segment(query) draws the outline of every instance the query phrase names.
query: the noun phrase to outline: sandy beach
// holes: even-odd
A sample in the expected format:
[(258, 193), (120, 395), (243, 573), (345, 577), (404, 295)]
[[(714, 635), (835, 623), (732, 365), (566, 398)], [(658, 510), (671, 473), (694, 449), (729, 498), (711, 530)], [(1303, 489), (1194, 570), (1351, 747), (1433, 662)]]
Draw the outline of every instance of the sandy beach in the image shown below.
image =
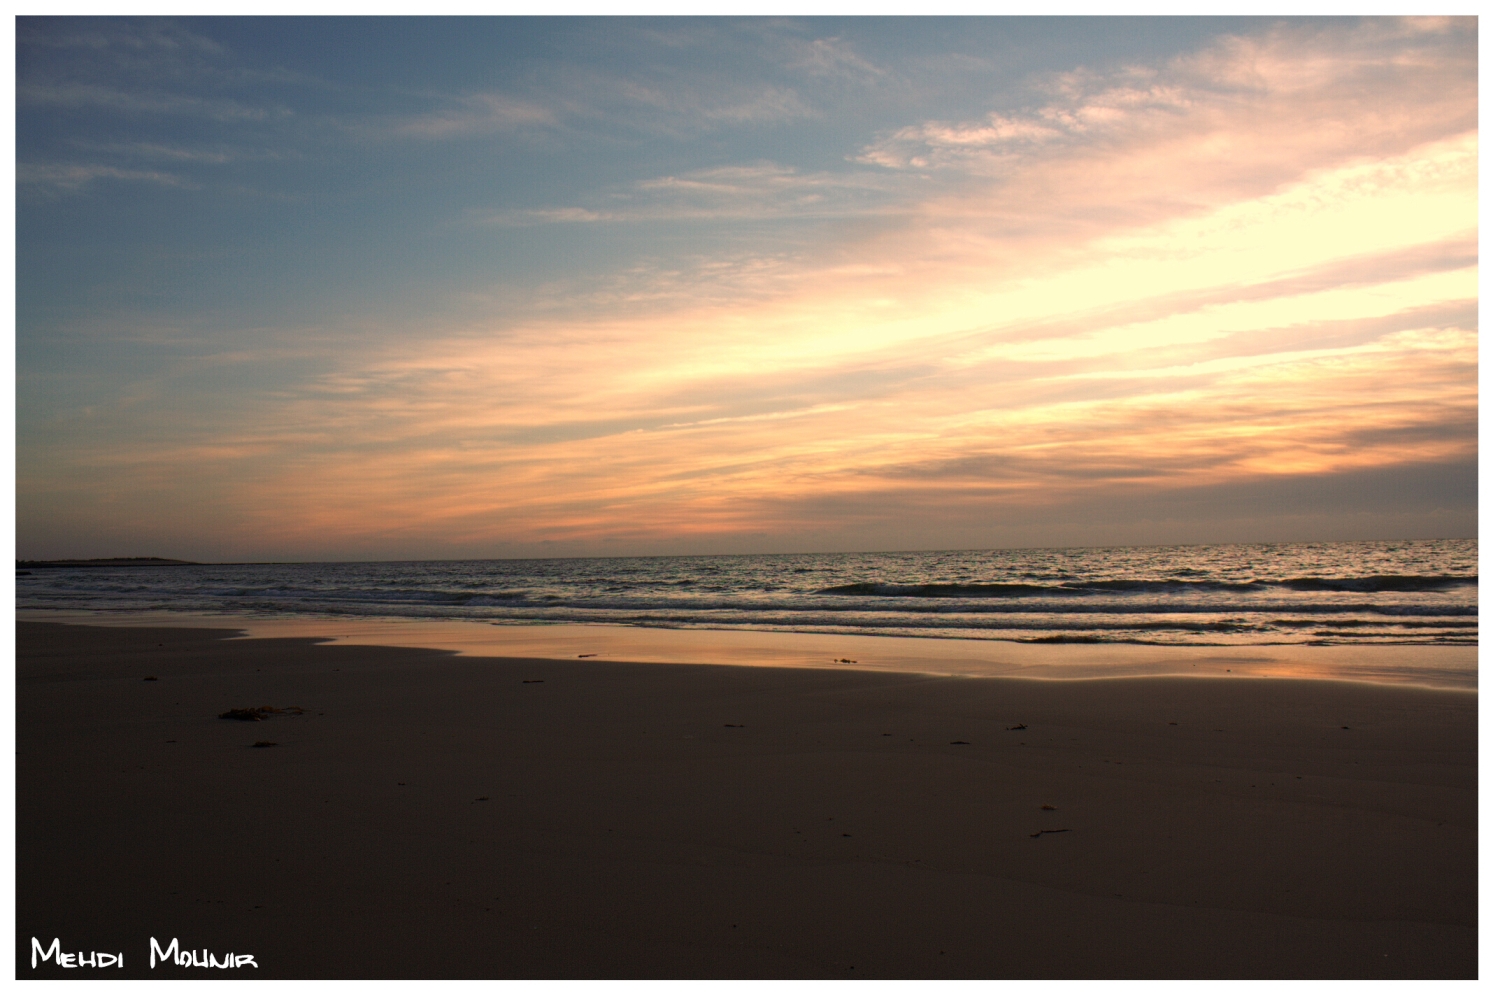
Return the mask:
[[(938, 978), (1473, 978), (1477, 973), (1477, 695), (1474, 691), (1301, 679), (1190, 677), (1057, 681), (836, 670), (469, 657), (429, 650), (316, 644), (308, 638), (226, 640), (233, 631), (183, 628), (106, 628), (20, 621), (17, 626), (17, 972), (21, 977)], [(256, 964), (231, 970), (148, 966), (150, 937), (192, 950), (254, 955)], [(31, 969), (31, 937), (71, 952), (123, 953), (124, 969)], [(232, 708), (281, 708), (254, 722), (219, 718)]]

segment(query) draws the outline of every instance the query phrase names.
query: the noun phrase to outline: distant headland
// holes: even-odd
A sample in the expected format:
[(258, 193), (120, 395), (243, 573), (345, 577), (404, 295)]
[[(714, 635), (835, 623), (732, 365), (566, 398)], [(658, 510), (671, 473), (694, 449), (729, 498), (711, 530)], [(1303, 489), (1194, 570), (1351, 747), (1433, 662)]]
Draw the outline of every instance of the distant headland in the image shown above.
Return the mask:
[(147, 567), (189, 565), (201, 565), (196, 562), (155, 557), (129, 557), (123, 558), (72, 559), (48, 560), (17, 560), (16, 566), (17, 570), (25, 570), (42, 568)]

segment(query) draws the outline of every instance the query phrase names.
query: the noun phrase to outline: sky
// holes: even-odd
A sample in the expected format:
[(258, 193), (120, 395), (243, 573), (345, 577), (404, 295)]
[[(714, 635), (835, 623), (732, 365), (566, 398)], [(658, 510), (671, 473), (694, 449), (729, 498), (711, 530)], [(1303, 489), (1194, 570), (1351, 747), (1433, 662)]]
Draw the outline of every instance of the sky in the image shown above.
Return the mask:
[(16, 541), (18, 558), (153, 556), (222, 561), (739, 553), (1473, 537), (1478, 523), (1478, 93), (1475, 19), (954, 18), (860, 19), (125, 19), (21, 17), (16, 22)]

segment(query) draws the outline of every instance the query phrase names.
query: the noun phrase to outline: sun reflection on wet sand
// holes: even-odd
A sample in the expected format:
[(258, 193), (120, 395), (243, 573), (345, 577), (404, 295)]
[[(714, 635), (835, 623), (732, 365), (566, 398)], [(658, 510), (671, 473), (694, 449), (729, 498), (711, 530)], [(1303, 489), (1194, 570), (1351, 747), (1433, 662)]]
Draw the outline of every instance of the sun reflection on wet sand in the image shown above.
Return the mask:
[(108, 626), (231, 628), (243, 631), (243, 638), (316, 638), (343, 645), (372, 645), (449, 650), (461, 656), (475, 656), (802, 668), (836, 668), (958, 676), (1074, 680), (1176, 675), (1231, 678), (1267, 677), (1384, 683), (1478, 690), (1478, 650), (1476, 646), (1390, 645), (1330, 646), (1286, 645), (1197, 646), (1097, 645), (1032, 645), (1012, 642), (715, 629), (664, 629), (609, 625), (498, 625), (480, 622), (379, 619), (254, 618), (241, 616), (146, 613), (125, 615), (22, 611), (17, 619)]

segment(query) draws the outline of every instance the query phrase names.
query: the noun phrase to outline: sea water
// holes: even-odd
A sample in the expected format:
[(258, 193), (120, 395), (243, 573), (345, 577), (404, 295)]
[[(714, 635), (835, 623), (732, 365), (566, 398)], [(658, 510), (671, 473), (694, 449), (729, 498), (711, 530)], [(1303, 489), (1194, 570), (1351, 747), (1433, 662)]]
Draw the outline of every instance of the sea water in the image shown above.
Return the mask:
[(658, 629), (725, 630), (997, 641), (1035, 646), (1475, 646), (1478, 641), (1478, 542), (1461, 540), (918, 552), (445, 561), (203, 565), (114, 568), (41, 568), (17, 577), (17, 610), (27, 616), (53, 612), (210, 614), (249, 618), (448, 620), (502, 624), (631, 625)]

